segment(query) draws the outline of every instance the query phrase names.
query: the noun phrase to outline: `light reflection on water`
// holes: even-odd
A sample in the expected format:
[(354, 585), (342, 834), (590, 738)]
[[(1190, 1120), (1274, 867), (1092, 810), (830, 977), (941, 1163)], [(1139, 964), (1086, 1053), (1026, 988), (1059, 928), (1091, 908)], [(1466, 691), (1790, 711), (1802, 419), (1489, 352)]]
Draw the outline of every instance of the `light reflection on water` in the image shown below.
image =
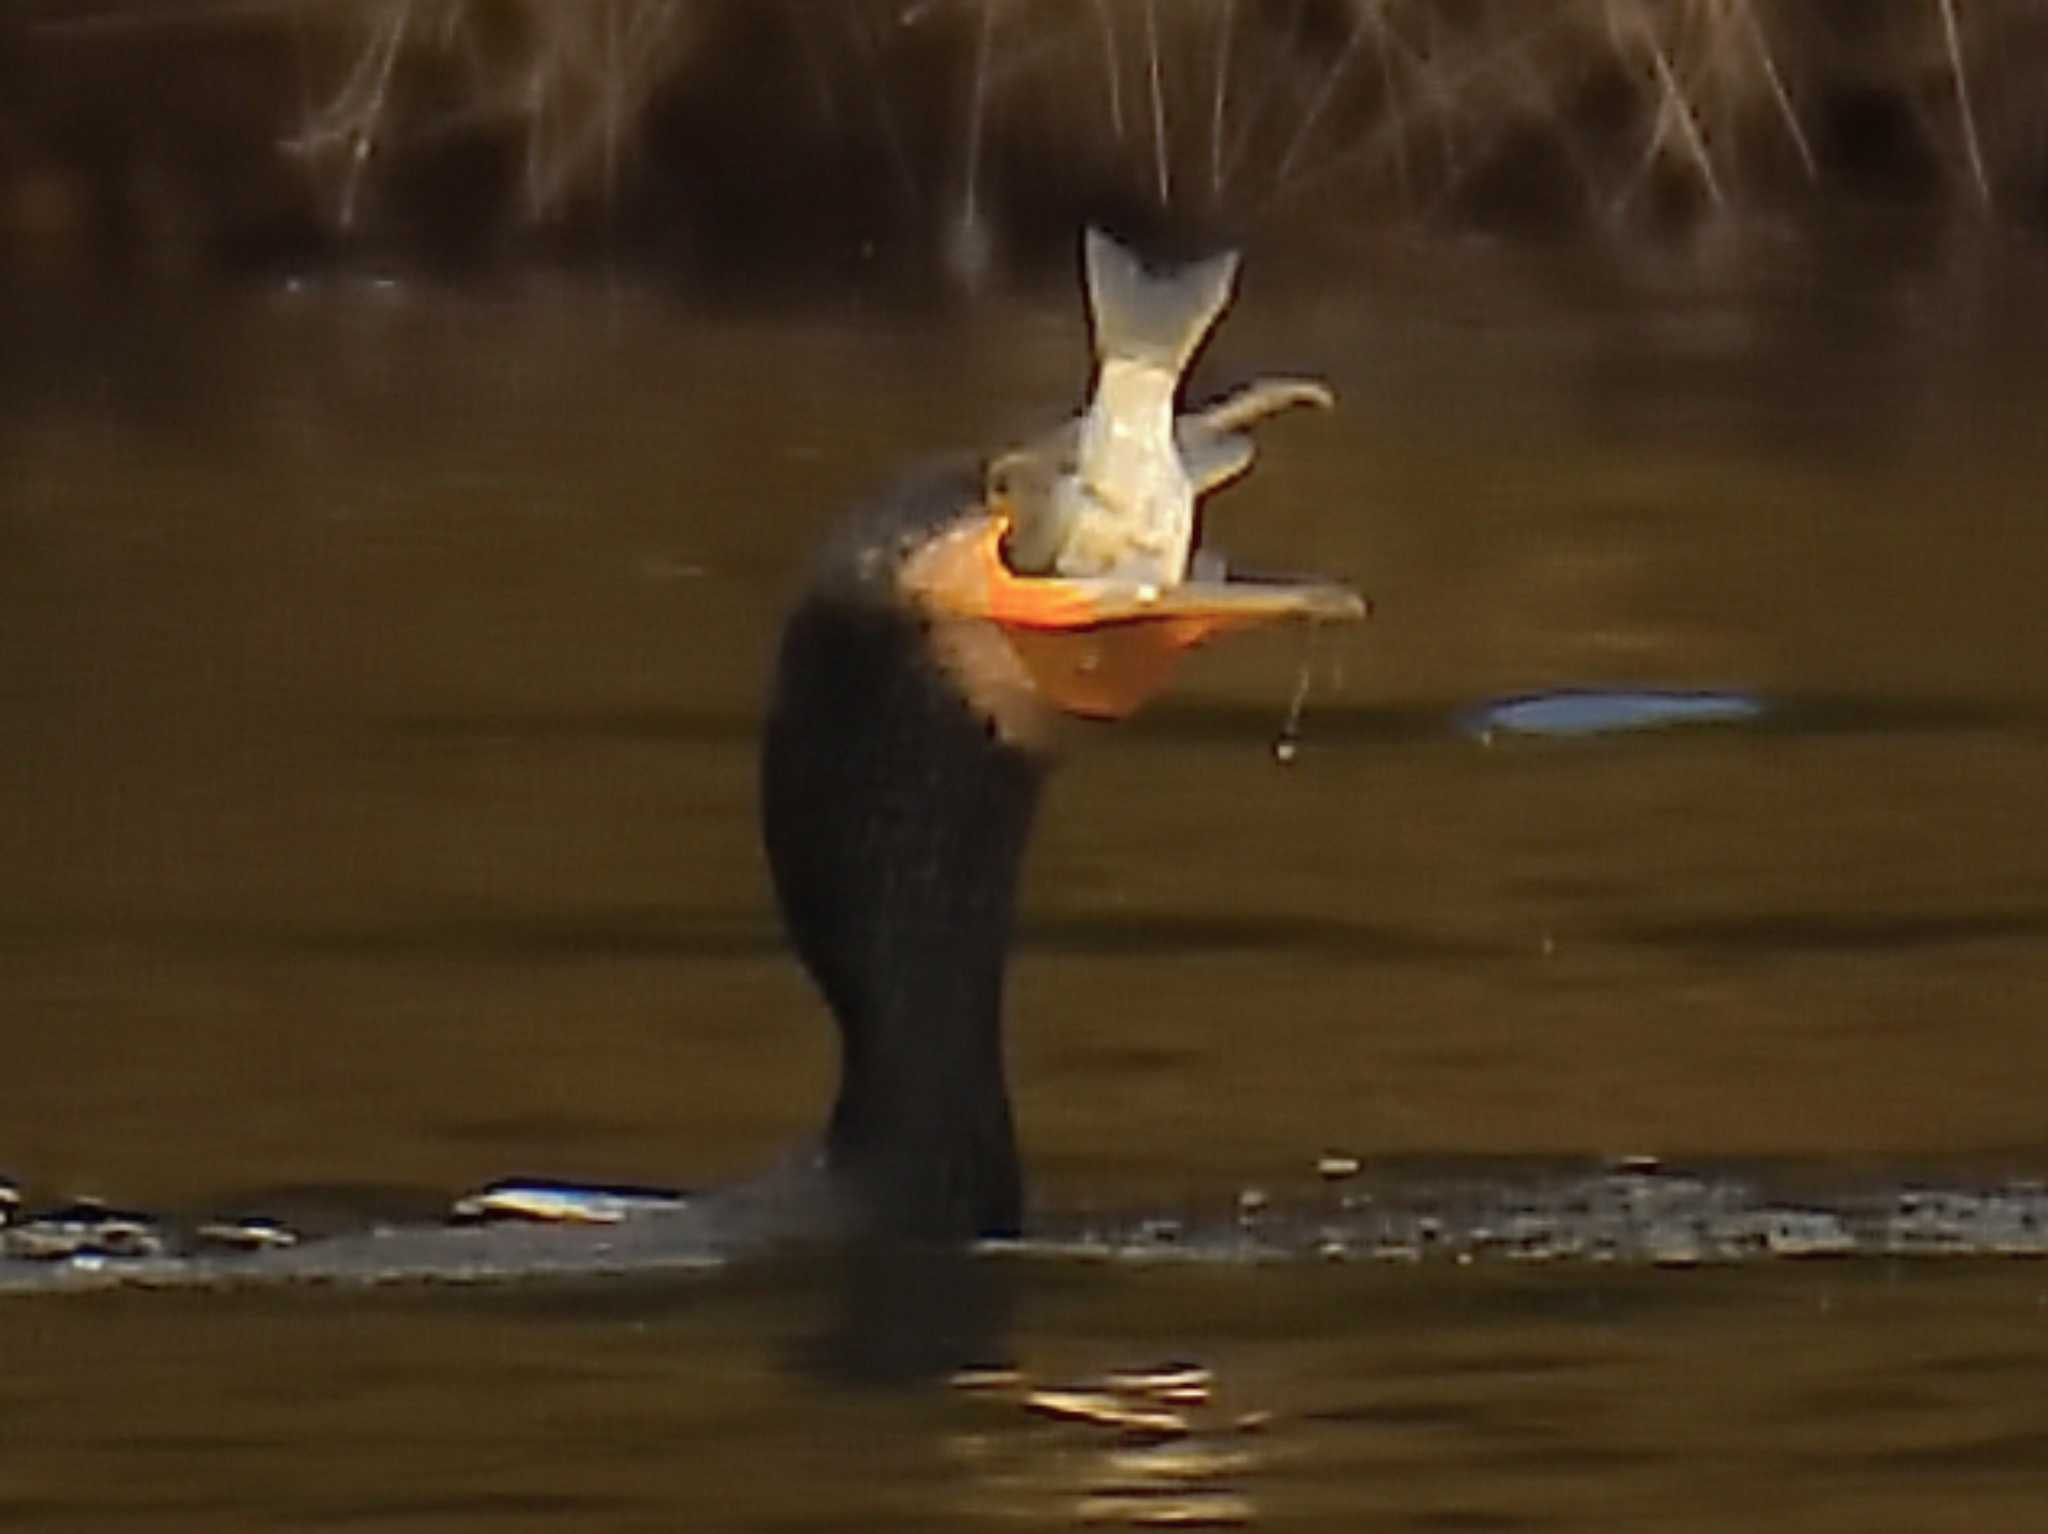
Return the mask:
[[(1826, 263), (1747, 285), (1645, 294), (1591, 270), (1436, 252), (1336, 287), (1247, 292), (1203, 374), (1320, 370), (1338, 386), (1339, 414), (1275, 427), (1253, 481), (1218, 504), (1211, 533), (1249, 563), (1340, 570), (1376, 597), (1375, 623), (1320, 666), (1294, 768), (1271, 762), (1297, 652), (1280, 638), (1204, 660), (1178, 704), (1076, 754), (1035, 849), (1012, 999), (1013, 1057), (1025, 1149), (1046, 1206), (1140, 1208), (1307, 1180), (1314, 1154), (1576, 1156), (1628, 1152), (2039, 1172), (2048, 936), (2048, 650), (2038, 638), (2040, 321), (2021, 269), (1872, 280)], [(8, 1056), (0, 1159), (34, 1185), (188, 1210), (297, 1193), (336, 1220), (419, 1208), (501, 1172), (698, 1181), (757, 1166), (816, 1121), (832, 1065), (826, 1030), (775, 936), (751, 826), (753, 722), (776, 615), (816, 530), (906, 455), (1028, 431), (1077, 396), (1083, 353), (1072, 299), (956, 317), (698, 314), (647, 289), (556, 284), (482, 294), (331, 284), (287, 292), (16, 305), (1, 348), (0, 995)], [(1005, 1349), (1045, 1379), (1186, 1353), (1280, 1421), (1243, 1489), (1263, 1522), (1479, 1529), (1587, 1521), (1660, 1528), (2005, 1525), (2042, 1499), (2040, 1275), (1870, 1265), (1734, 1275), (1035, 1271), (1021, 1277)], [(817, 1383), (835, 1280), (807, 1273), (550, 1297), (118, 1297), (40, 1306), (1, 1384), (0, 1507), (54, 1528), (153, 1511), (231, 1528), (294, 1519), (442, 1528), (548, 1521), (652, 1526), (715, 1505), (728, 1526), (1075, 1516), (1097, 1451), (983, 1401), (852, 1394)], [(1479, 748), (1456, 724), (1481, 699), (1552, 686), (1742, 689), (1773, 702), (1756, 727)]]
[(1301, 1268), (1015, 1272), (1014, 1355), (1036, 1380), (1066, 1384), (1193, 1353), (1216, 1377), (1179, 1467), (1143, 1464), (1144, 1439), (1028, 1413), (1006, 1394), (864, 1388), (812, 1367), (819, 1332), (835, 1324), (832, 1273), (759, 1269), (694, 1284), (432, 1294), (123, 1295), (41, 1303), (10, 1348), (4, 1508), (29, 1527), (94, 1528), (146, 1517), (172, 1527), (267, 1528), (286, 1523), (419, 1529), (727, 1527), (1063, 1526), (1132, 1509), (1131, 1493), (1241, 1514), (1255, 1527), (1512, 1529), (1583, 1525), (1664, 1530), (2030, 1527), (2048, 1491), (2037, 1402), (2048, 1379), (2048, 1294), (2037, 1266), (1853, 1265), (1715, 1273)]

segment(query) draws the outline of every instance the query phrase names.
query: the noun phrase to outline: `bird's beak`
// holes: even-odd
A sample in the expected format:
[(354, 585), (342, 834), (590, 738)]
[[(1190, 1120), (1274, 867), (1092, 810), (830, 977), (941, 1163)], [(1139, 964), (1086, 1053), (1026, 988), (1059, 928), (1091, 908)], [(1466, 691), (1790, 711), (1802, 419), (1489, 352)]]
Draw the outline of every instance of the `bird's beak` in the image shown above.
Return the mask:
[(1001, 632), (1041, 698), (1063, 712), (1091, 718), (1123, 718), (1165, 689), (1181, 656), (1213, 636), (1278, 621), (1353, 622), (1367, 617), (1368, 606), (1356, 591), (1312, 576), (1195, 581), (1163, 586), (1116, 580), (1023, 576), (1008, 568), (1001, 551), (1010, 519), (997, 508), (964, 520), (914, 553), (903, 568), (904, 589), (933, 616), (992, 624)]

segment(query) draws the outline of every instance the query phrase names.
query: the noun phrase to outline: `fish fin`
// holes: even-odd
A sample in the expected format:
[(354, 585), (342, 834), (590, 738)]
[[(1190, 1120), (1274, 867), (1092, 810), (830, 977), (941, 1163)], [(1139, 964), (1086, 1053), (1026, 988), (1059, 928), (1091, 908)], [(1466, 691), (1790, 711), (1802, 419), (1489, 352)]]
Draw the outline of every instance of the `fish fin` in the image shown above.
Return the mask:
[(1176, 448), (1195, 494), (1203, 495), (1244, 474), (1253, 463), (1254, 447), (1249, 436), (1231, 432), (1213, 433), (1203, 419), (1184, 417), (1175, 423)]
[(1261, 378), (1182, 420), (1200, 422), (1204, 428), (1219, 434), (1241, 430), (1279, 412), (1299, 406), (1310, 405), (1326, 410), (1335, 407), (1335, 396), (1328, 386), (1319, 380), (1305, 378)]
[(1197, 495), (1205, 494), (1243, 475), (1250, 468), (1255, 451), (1247, 430), (1268, 416), (1300, 405), (1333, 408), (1334, 396), (1327, 386), (1313, 379), (1273, 378), (1259, 379), (1204, 409), (1177, 416), (1174, 429), (1176, 448)]
[(1039, 441), (996, 457), (985, 470), (985, 500), (1006, 517), (1008, 528), (1002, 550), (1012, 569), (1023, 574), (1049, 573), (1072, 534), (1072, 507), (1060, 491), (1061, 476), (1072, 472), (1079, 425), (1071, 421)]
[(1149, 272), (1135, 255), (1098, 229), (1089, 228), (1084, 237), (1086, 277), (1098, 361), (1115, 357), (1142, 361), (1181, 373), (1229, 300), (1238, 264), (1237, 252), (1227, 252), (1168, 273)]

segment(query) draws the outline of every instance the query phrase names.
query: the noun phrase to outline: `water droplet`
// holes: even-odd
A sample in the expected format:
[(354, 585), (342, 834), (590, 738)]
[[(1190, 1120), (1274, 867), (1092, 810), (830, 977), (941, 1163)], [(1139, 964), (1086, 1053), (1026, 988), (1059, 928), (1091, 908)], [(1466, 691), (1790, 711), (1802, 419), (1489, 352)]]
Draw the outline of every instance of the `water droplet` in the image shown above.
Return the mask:
[(1314, 650), (1314, 633), (1311, 629), (1305, 634), (1299, 663), (1287, 710), (1272, 747), (1272, 753), (1276, 762), (1282, 766), (1292, 765), (1299, 757), (1302, 719), (1313, 672)]

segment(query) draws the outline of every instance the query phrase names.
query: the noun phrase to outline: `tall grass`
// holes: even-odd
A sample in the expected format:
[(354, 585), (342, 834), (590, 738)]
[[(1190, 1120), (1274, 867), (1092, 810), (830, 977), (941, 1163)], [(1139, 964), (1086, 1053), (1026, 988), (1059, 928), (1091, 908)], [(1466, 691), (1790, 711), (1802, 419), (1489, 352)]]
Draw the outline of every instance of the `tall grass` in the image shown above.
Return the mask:
[[(46, 79), (94, 53), (161, 57), (168, 39), (199, 76), (249, 67), (251, 37), (275, 60), (273, 91), (239, 90), (244, 130), (291, 183), (309, 220), (342, 236), (433, 224), (454, 179), (462, 218), (503, 228), (748, 230), (916, 244), (971, 277), (1032, 234), (1109, 205), (1169, 223), (1315, 230), (1348, 220), (1503, 220), (1629, 230), (1815, 208), (1844, 195), (1899, 197), (1997, 219), (2038, 221), (2048, 195), (2048, 0), (875, 0), (235, 0), (182, 4), (41, 5), (0, 38), (0, 70)], [(65, 168), (61, 126), (92, 110), (29, 91), (23, 106), (0, 106), (0, 192), (22, 165)], [(127, 102), (97, 103), (113, 121)]]
[(304, 2), (289, 16), (302, 55), (311, 52), (313, 82), (279, 148), (304, 163), (326, 213), (342, 230), (355, 227), (362, 213), (366, 178), (376, 157), (415, 150), (456, 133), (498, 135), (517, 147), (517, 173), (507, 190), (520, 218), (533, 223), (564, 217), (586, 203), (609, 209), (619, 197), (621, 167), (632, 150), (637, 129), (686, 55), (690, 24), (705, 7), (682, 0), (604, 0), (593, 4), (522, 0), (487, 5), (480, 0), (366, 0), (341, 8)]

